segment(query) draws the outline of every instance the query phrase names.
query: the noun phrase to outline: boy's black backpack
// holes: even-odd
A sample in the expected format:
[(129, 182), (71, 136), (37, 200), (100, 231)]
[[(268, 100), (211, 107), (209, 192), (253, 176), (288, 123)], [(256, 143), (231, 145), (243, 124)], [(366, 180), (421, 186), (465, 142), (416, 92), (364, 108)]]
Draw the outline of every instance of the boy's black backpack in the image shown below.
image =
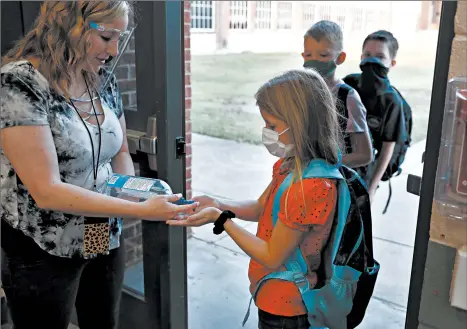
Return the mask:
[[(395, 87), (391, 85), (387, 92), (381, 96), (376, 96), (374, 101), (370, 102), (376, 107), (386, 108), (386, 97), (384, 96), (393, 93), (390, 98), (395, 99), (401, 102), (402, 111), (403, 127), (400, 131), (394, 149), (393, 155), (382, 178), (382, 181), (389, 181), (389, 197), (385, 208), (382, 214), (386, 213), (392, 194), (392, 190), (390, 180), (392, 177), (400, 175), (402, 171), (401, 166), (405, 159), (407, 151), (411, 144), (411, 137), (413, 121), (412, 112), (411, 108), (405, 99)], [(369, 102), (363, 99), (362, 93), (358, 90), (358, 83), (360, 78), (360, 74), (352, 74), (344, 77), (344, 82), (357, 90), (362, 98), (363, 103), (367, 106)], [(371, 116), (379, 118), (380, 122), (384, 123), (386, 111), (382, 111), (375, 108), (371, 109), (367, 108), (367, 121), (369, 121)], [(384, 127), (381, 124), (377, 129), (370, 127), (373, 143), (378, 152), (382, 151), (375, 146), (381, 144), (377, 142), (380, 137)]]

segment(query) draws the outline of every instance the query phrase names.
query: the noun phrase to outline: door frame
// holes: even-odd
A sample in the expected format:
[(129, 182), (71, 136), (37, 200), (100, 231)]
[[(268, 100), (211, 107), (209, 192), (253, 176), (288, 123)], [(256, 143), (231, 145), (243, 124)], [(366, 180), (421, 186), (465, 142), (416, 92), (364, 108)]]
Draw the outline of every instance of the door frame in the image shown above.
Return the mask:
[[(184, 2), (179, 0), (172, 1), (138, 1), (135, 5), (138, 18), (138, 27), (135, 31), (135, 40), (137, 111), (125, 110), (127, 129), (143, 133), (147, 131), (150, 119), (155, 117), (156, 143), (156, 163), (147, 159), (152, 156), (139, 152), (131, 157), (140, 165), (140, 176), (158, 178), (168, 182), (174, 193), (186, 194), (186, 169), (185, 157), (176, 153), (177, 139), (185, 136), (184, 21)], [(188, 325), (186, 229), (181, 227), (170, 227), (163, 222), (142, 221), (143, 247), (144, 297), (124, 288), (120, 310), (120, 328), (148, 328), (187, 329)]]
[(419, 315), (429, 240), (434, 191), (443, 124), (445, 102), (452, 46), (452, 42), (454, 38), (454, 24), (457, 7), (457, 1), (443, 1), (442, 5), (439, 30), (431, 98), (427, 135), (425, 157), (423, 169), (423, 174), (421, 182), (419, 207), (412, 265), (405, 328), (408, 329), (418, 328), (419, 322)]

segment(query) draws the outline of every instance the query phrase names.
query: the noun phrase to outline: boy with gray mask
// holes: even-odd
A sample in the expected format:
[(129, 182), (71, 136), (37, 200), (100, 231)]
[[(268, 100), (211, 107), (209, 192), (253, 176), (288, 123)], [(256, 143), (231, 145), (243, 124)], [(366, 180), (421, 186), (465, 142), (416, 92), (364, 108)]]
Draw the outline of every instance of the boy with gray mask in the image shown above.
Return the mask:
[(305, 33), (304, 40), (304, 50), (302, 54), (304, 61), (304, 67), (314, 69), (319, 72), (326, 82), (329, 88), (336, 98), (339, 112), (342, 116), (340, 124), (342, 133), (344, 133), (346, 150), (342, 161), (348, 167), (356, 168), (367, 165), (373, 160), (373, 151), (369, 131), (366, 120), (366, 110), (357, 92), (343, 81), (336, 76), (336, 67), (344, 62), (346, 58), (346, 54), (343, 50), (343, 34), (341, 28), (335, 23), (327, 20), (323, 20), (316, 23)]

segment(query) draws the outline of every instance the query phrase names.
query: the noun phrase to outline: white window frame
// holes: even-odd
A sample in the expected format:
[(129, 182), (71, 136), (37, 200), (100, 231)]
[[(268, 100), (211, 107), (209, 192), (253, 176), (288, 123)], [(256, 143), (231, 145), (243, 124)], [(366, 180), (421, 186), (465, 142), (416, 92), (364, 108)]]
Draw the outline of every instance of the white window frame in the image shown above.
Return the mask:
[[(230, 6), (229, 13), (229, 28), (230, 30), (239, 31), (244, 31), (248, 29), (248, 1), (229, 1)], [(233, 26), (237, 23), (241, 23), (240, 24), (244, 23), (244, 27), (243, 28), (235, 27), (231, 27), (233, 22)], [(234, 10), (240, 11), (241, 12), (236, 15), (232, 15)], [(244, 6), (235, 6), (239, 4), (235, 4), (238, 3), (244, 3), (245, 5), (243, 9), (242, 7)]]
[[(277, 29), (280, 30), (291, 30), (293, 26), (293, 1), (278, 1), (277, 8)], [(282, 4), (289, 7), (290, 9), (286, 11), (280, 8)]]
[[(191, 31), (194, 32), (214, 32), (216, 27), (215, 25), (216, 23), (216, 1), (200, 1), (191, 0), (190, 3), (191, 3), (190, 18), (190, 23)], [(210, 16), (197, 16), (193, 15), (193, 8), (197, 5), (208, 5), (209, 2), (211, 3), (211, 21), (212, 23), (210, 28), (200, 27), (193, 27), (193, 21), (196, 20), (199, 22), (209, 17)]]
[[(273, 29), (272, 28), (272, 1), (256, 1), (255, 27), (255, 30), (264, 31)], [(260, 7), (261, 2), (262, 3), (269, 3), (269, 8), (264, 8)], [(267, 19), (267, 15), (263, 15), (266, 13), (269, 13), (269, 19)]]

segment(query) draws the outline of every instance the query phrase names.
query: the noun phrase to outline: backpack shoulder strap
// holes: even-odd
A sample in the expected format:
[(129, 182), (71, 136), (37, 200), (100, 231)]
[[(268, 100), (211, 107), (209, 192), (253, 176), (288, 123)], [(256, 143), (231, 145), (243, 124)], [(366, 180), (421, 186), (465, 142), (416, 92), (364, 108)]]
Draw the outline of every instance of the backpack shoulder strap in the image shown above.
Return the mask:
[(340, 99), (345, 106), (346, 104), (347, 97), (349, 93), (353, 88), (347, 84), (345, 83), (340, 85), (339, 84), (338, 92), (337, 97), (338, 95), (338, 99)]
[(350, 86), (355, 89), (358, 89), (358, 83), (360, 79), (360, 73), (353, 73), (355, 74), (350, 74), (345, 77), (344, 77), (343, 81)]
[(347, 121), (348, 117), (347, 99), (349, 92), (353, 89), (349, 85), (344, 83), (344, 84), (339, 85), (339, 86), (337, 94), (337, 98), (339, 102), (338, 106), (337, 106), (341, 113), (345, 118)]

